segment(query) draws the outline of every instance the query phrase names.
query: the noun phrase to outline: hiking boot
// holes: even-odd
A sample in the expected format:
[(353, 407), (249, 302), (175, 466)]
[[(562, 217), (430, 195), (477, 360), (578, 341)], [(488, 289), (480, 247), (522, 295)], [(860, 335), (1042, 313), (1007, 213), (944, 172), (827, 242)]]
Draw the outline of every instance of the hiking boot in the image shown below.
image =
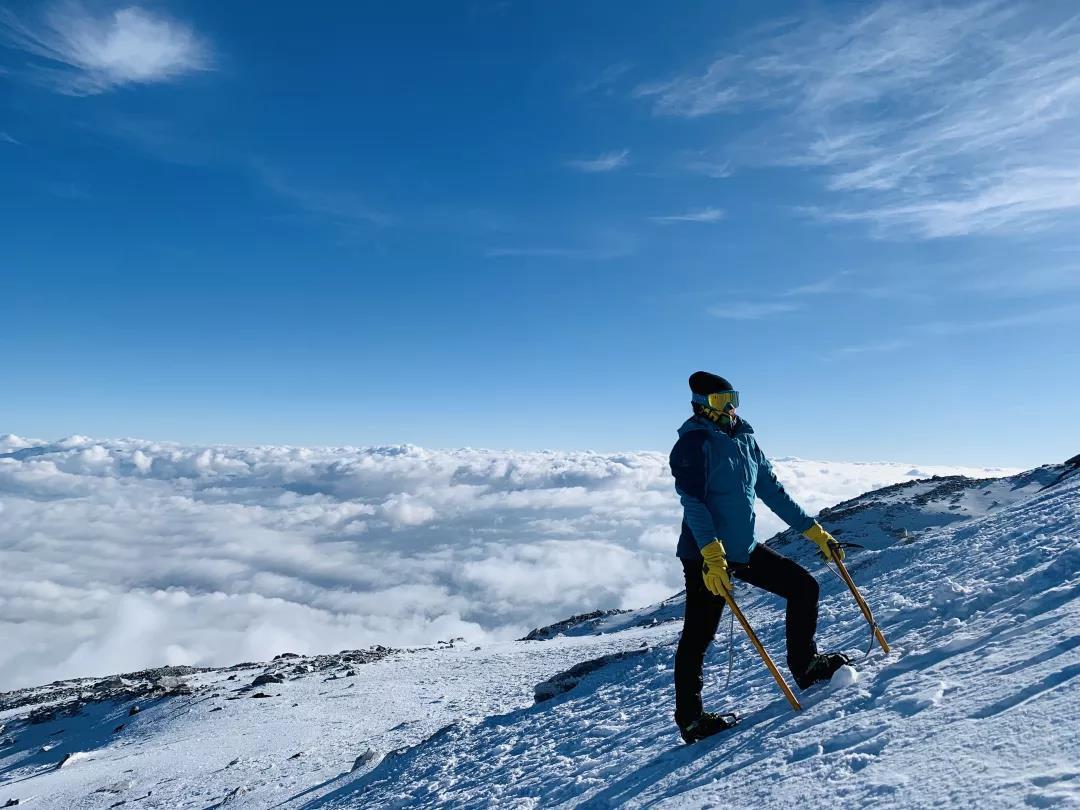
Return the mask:
[(735, 726), (739, 720), (735, 714), (721, 714), (709, 712), (703, 712), (698, 718), (685, 725), (679, 724), (680, 733), (685, 743), (690, 744), (698, 740), (708, 737)]
[(842, 653), (815, 654), (804, 672), (794, 677), (800, 689), (805, 689), (817, 682), (830, 680), (832, 676), (840, 667), (851, 663), (850, 658)]

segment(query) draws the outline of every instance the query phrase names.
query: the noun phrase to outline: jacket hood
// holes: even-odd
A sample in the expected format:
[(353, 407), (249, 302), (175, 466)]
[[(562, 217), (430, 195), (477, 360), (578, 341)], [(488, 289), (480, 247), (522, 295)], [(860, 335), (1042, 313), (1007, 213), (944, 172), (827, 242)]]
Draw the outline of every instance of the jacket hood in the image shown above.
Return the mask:
[[(677, 431), (680, 437), (694, 431), (714, 431), (722, 434), (727, 435), (721, 428), (708, 420), (702, 417), (695, 415), (685, 421), (683, 425)], [(737, 416), (737, 420), (734, 431), (734, 435), (738, 435), (744, 433), (754, 433), (752, 426), (743, 418)]]

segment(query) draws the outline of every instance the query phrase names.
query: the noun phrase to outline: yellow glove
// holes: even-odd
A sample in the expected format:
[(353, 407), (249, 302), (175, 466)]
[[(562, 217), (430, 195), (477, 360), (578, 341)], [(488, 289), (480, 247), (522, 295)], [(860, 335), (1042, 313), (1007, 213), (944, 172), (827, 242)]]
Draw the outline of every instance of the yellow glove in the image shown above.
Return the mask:
[(703, 579), (706, 587), (713, 595), (722, 596), (726, 593), (730, 594), (732, 590), (731, 580), (729, 575), (725, 549), (721, 541), (717, 539), (706, 545), (701, 551), (704, 560), (703, 569)]
[(845, 552), (839, 545), (833, 536), (823, 529), (816, 521), (812, 526), (802, 534), (819, 546), (821, 555), (827, 562), (836, 561), (843, 561), (845, 558)]

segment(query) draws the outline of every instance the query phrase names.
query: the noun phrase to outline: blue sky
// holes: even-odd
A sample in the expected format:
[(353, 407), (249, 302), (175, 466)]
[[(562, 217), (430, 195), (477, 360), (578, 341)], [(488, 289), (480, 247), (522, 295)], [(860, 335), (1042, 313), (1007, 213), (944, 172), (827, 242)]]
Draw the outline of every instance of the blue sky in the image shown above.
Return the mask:
[(1025, 466), (1060, 460), (1080, 450), (1077, 322), (1080, 318), (1080, 21), (1066, 3), (724, 3), (663, 4), (502, 2), (358, 4), (211, 3), (187, 1), (142, 5), (7, 3), (0, 12), (0, 351), (4, 360), (0, 431), (51, 438), (73, 433), (195, 442), (667, 449), (687, 408), (686, 376), (701, 367), (732, 378), (768, 453), (812, 458)]

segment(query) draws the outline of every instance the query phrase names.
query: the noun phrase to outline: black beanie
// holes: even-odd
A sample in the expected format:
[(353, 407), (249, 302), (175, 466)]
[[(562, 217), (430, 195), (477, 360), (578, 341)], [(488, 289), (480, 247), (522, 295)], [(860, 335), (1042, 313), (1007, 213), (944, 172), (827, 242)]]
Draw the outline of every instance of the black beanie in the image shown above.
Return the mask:
[(697, 371), (690, 376), (689, 381), (689, 385), (693, 394), (706, 395), (724, 391), (735, 390), (729, 381), (722, 377), (703, 371)]

